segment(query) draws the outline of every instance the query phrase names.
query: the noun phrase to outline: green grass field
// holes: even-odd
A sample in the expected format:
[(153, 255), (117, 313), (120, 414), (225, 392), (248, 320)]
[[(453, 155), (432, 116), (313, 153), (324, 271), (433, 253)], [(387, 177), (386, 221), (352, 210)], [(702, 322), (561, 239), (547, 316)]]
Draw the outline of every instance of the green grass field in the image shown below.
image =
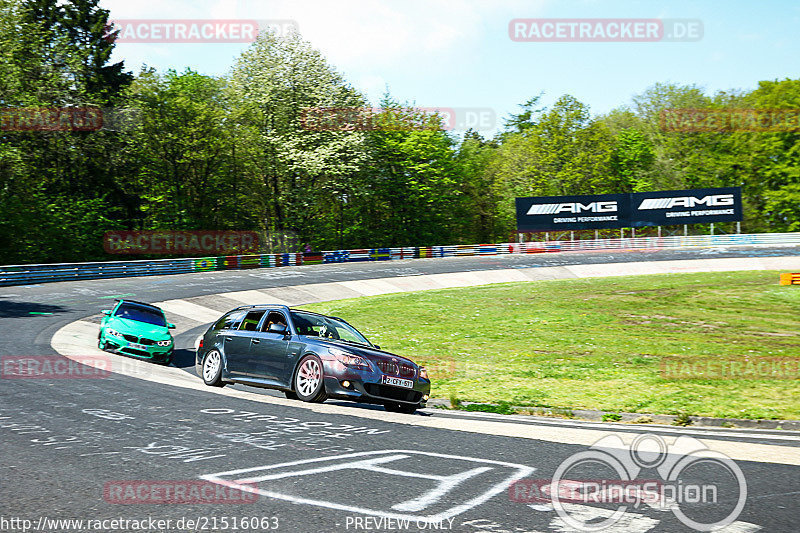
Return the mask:
[(522, 406), (707, 416), (741, 418), (800, 419), (800, 381), (796, 379), (665, 379), (660, 362), (676, 357), (753, 362), (754, 358), (800, 358), (800, 286), (778, 286), (778, 272), (757, 272), (673, 274), (620, 278), (584, 279), (505, 284), (368, 297), (309, 305), (304, 308), (345, 318), (383, 348), (411, 358), (431, 369), (434, 398), (493, 403), (505, 401)]

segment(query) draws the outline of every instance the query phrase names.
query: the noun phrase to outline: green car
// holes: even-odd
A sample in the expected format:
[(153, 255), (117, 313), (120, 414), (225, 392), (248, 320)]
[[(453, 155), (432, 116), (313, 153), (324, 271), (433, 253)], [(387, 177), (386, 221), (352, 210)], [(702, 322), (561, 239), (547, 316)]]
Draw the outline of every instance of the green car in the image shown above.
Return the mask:
[(168, 329), (175, 329), (175, 325), (167, 322), (163, 312), (160, 308), (149, 304), (128, 300), (118, 300), (113, 310), (103, 310), (104, 316), (101, 321), (98, 339), (98, 348), (139, 358), (152, 360), (168, 365), (172, 361), (174, 346), (174, 341)]

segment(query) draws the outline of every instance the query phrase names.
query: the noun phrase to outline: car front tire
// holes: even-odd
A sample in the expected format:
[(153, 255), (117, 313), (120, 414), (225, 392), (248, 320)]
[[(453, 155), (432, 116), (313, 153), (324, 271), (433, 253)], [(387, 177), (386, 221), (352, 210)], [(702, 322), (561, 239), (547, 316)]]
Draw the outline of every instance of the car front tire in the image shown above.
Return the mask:
[(205, 384), (209, 386), (215, 386), (220, 387), (225, 386), (221, 379), (222, 367), (222, 357), (219, 351), (215, 350), (211, 350), (204, 356), (201, 370), (202, 378)]
[(324, 386), (324, 379), (323, 366), (321, 360), (316, 355), (310, 354), (303, 357), (299, 363), (297, 371), (294, 378), (294, 391), (298, 398), (305, 402), (322, 403), (328, 398)]

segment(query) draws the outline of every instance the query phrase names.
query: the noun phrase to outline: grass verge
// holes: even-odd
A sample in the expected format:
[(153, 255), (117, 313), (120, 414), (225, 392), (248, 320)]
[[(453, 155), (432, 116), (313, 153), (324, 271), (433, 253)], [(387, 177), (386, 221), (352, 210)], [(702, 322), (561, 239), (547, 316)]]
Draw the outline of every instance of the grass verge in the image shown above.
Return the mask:
[(757, 362), (764, 358), (800, 358), (800, 287), (777, 285), (778, 272), (756, 272), (677, 274), (517, 283), (377, 296), (306, 305), (307, 309), (343, 317), (386, 350), (409, 357), (431, 369), (434, 397), (462, 401), (540, 407), (739, 418), (800, 419), (800, 385), (795, 364), (794, 379), (721, 379), (713, 374), (685, 379), (669, 379), (662, 371), (663, 365), (690, 357), (694, 362), (727, 361)]

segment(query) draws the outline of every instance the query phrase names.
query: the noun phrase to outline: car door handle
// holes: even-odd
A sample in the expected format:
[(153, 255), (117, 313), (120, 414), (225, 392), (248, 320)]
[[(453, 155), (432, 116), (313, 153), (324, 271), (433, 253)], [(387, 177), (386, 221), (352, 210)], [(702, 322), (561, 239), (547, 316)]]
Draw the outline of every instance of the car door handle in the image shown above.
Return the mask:
[(231, 341), (232, 339), (232, 337), (225, 336), (224, 339), (228, 341)]
[(254, 344), (259, 344), (260, 342), (260, 340), (256, 339), (252, 339), (251, 343), (252, 342)]

